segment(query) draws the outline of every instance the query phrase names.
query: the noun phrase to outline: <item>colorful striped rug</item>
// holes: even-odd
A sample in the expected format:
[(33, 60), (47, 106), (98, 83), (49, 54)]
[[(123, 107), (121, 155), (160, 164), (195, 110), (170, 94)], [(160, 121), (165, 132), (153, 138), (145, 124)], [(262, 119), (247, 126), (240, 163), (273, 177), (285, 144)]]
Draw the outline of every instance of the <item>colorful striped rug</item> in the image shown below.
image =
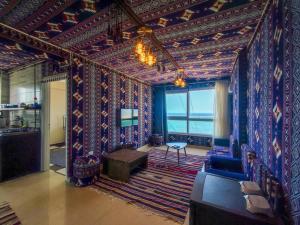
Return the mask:
[(7, 202), (2, 202), (4, 203), (0, 203), (0, 225), (20, 225), (21, 223), (15, 213)]
[(149, 151), (148, 162), (148, 168), (137, 172), (132, 175), (129, 182), (125, 183), (110, 179), (106, 176), (101, 175), (99, 181), (94, 184), (93, 188), (107, 192), (126, 201), (151, 210), (158, 214), (163, 215), (178, 222), (183, 223), (189, 207), (189, 198), (191, 193), (194, 180), (197, 173), (202, 167), (205, 157), (190, 155), (184, 156), (184, 154), (180, 154), (180, 165), (177, 164), (177, 153), (173, 152), (169, 152), (166, 161), (165, 158), (165, 151), (154, 149)]

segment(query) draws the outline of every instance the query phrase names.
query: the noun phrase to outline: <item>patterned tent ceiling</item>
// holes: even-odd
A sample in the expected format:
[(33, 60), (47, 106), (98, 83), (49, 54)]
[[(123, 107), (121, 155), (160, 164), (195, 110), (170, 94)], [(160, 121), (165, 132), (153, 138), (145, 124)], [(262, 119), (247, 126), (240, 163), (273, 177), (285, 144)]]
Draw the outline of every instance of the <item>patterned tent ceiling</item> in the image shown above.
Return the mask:
[(25, 47), (25, 46), (6, 39), (0, 38), (0, 69), (4, 70), (8, 70), (24, 65), (35, 63), (41, 61), (47, 60), (48, 59), (48, 55), (43, 52), (29, 48)]
[[(245, 47), (251, 38), (266, 3), (266, 0), (127, 0), (128, 4), (141, 19), (145, 23), (153, 29), (157, 37), (176, 60), (185, 70), (190, 78), (203, 79), (230, 76), (238, 51)], [(72, 50), (85, 56), (94, 61), (111, 67), (133, 77), (153, 83), (165, 83), (173, 80), (175, 75), (173, 67), (158, 53), (159, 60), (165, 62), (167, 71), (163, 73), (157, 72), (156, 67), (149, 68), (142, 65), (137, 61), (133, 53), (133, 48), (137, 35), (137, 26), (124, 13), (123, 18), (123, 34), (124, 42), (113, 46), (107, 45), (106, 40), (107, 21), (109, 21), (108, 10), (112, 0), (0, 0), (0, 21), (15, 28), (65, 48)], [(10, 68), (7, 64), (9, 59), (1, 57), (0, 68), (5, 69)], [(0, 52), (3, 52), (3, 44), (1, 40)], [(25, 61), (29, 59), (25, 57)]]

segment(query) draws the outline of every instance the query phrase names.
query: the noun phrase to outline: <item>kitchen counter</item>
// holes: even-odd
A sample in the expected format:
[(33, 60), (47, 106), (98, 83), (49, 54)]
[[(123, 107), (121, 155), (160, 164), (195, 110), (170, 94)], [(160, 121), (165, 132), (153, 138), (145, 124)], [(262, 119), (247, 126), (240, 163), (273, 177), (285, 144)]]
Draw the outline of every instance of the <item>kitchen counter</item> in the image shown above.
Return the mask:
[(0, 131), (0, 136), (7, 136), (14, 135), (18, 135), (26, 133), (35, 132), (39, 132), (39, 129), (29, 128), (1, 128)]
[(0, 133), (0, 182), (6, 180), (10, 179), (31, 173), (35, 172), (40, 171), (41, 157), (41, 139), (40, 132), (36, 130), (28, 130), (11, 130), (8, 132), (4, 132)]

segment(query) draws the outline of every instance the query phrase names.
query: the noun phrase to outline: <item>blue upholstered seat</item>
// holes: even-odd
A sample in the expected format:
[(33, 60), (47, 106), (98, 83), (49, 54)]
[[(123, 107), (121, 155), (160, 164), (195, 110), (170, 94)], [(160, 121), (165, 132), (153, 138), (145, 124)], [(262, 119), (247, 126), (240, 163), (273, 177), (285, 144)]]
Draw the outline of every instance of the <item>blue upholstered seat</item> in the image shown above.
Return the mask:
[(249, 180), (249, 178), (247, 178), (247, 177), (244, 173), (232, 172), (224, 170), (210, 168), (205, 171), (205, 172), (214, 174), (230, 178), (242, 181), (245, 180)]
[(243, 172), (243, 170), (242, 161), (239, 159), (232, 158), (224, 156), (211, 156), (209, 160), (210, 160), (210, 166), (216, 169), (225, 170), (232, 172)]
[(207, 161), (205, 165), (205, 172), (211, 173), (231, 178), (239, 180), (248, 180), (246, 175), (243, 172), (243, 168), (242, 161), (239, 159), (232, 158), (223, 156), (210, 156)]
[(247, 157), (247, 152), (253, 152), (251, 148), (247, 145), (246, 144), (242, 145), (242, 159), (234, 158), (230, 157), (213, 155), (209, 157), (205, 163), (205, 172), (211, 173), (239, 180), (247, 180), (251, 179), (251, 168), (248, 164)]

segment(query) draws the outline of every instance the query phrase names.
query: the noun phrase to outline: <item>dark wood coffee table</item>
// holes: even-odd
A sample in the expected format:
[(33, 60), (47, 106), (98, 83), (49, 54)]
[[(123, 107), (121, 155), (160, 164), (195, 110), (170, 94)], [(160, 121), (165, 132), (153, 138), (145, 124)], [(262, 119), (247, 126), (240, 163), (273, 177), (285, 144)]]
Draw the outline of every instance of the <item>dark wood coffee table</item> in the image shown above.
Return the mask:
[(126, 182), (129, 180), (131, 171), (136, 168), (139, 167), (145, 168), (147, 167), (148, 157), (148, 153), (146, 152), (142, 152), (134, 150), (124, 149), (111, 153), (106, 156), (108, 167), (108, 175), (110, 178)]
[(165, 155), (165, 159), (166, 159), (169, 149), (169, 148), (173, 148), (173, 149), (177, 150), (178, 163), (179, 165), (179, 160), (180, 160), (179, 156), (179, 152), (180, 150), (184, 150), (185, 154), (185, 156), (187, 156), (186, 151), (186, 149), (187, 143), (181, 142), (168, 142), (170, 143), (166, 143), (167, 147), (167, 150)]

